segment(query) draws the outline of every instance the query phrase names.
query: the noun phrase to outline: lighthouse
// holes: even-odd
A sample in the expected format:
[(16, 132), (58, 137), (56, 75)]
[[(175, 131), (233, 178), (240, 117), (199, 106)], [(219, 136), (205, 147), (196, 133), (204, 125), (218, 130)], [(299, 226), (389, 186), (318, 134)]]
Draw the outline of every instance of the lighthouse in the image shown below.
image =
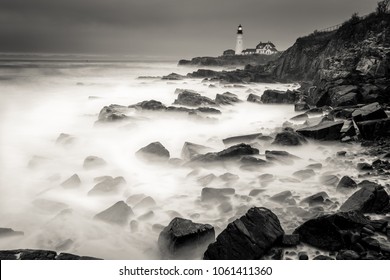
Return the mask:
[(243, 50), (243, 29), (241, 25), (241, 23), (238, 27), (237, 32), (237, 37), (236, 41), (235, 54), (237, 55), (241, 55)]

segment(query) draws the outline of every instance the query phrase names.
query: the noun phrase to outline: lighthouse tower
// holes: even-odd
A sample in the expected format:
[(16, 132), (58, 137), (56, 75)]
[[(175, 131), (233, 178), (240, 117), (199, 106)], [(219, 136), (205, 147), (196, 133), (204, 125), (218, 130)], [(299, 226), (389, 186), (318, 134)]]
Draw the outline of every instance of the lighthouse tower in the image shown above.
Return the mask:
[(235, 54), (237, 55), (241, 55), (243, 50), (243, 29), (241, 25), (241, 23), (238, 27), (237, 32), (237, 37), (236, 41)]

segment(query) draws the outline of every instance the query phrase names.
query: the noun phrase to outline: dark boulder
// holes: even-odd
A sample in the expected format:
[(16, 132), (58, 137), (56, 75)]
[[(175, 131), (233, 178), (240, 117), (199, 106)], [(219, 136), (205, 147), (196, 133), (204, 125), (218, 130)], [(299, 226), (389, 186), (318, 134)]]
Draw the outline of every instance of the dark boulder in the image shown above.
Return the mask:
[(277, 134), (273, 143), (271, 143), (275, 145), (290, 146), (296, 146), (304, 144), (302, 143), (307, 143), (307, 140), (300, 134), (296, 132), (291, 128), (285, 128), (283, 131)]
[(298, 92), (294, 91), (286, 90), (288, 91), (270, 90), (265, 90), (262, 96), (261, 97), (261, 101), (266, 104), (274, 104), (272, 103), (279, 104), (294, 104), (298, 96)]
[(339, 251), (336, 257), (337, 260), (356, 260), (360, 259), (360, 255), (356, 252), (352, 250), (342, 250), (340, 251)]
[(170, 158), (170, 154), (168, 150), (159, 142), (154, 142), (142, 148), (136, 152), (136, 155), (141, 157), (141, 158), (154, 161), (154, 160), (161, 161), (165, 161), (169, 159)]
[(226, 138), (222, 140), (225, 145), (239, 143), (249, 143), (254, 141), (263, 135), (260, 133), (256, 133), (254, 134), (242, 135)]
[(357, 164), (357, 169), (360, 171), (369, 171), (373, 170), (373, 168), (371, 164), (363, 162)]
[(294, 110), (299, 112), (300, 111), (306, 111), (310, 109), (310, 108), (306, 102), (297, 102), (299, 103), (295, 103), (294, 106)]
[(76, 173), (69, 178), (60, 184), (62, 187), (67, 189), (76, 188), (80, 186), (81, 185), (81, 181), (78, 175)]
[(238, 99), (237, 95), (234, 94), (229, 92), (226, 92), (222, 94), (217, 94), (215, 99), (215, 103), (219, 105), (231, 105), (235, 103), (240, 102), (240, 99)]
[(325, 192), (320, 192), (310, 196), (303, 199), (302, 202), (305, 203), (309, 204), (309, 206), (314, 206), (318, 205), (327, 204), (331, 202), (327, 193)]
[(353, 211), (358, 211), (364, 213), (380, 213), (384, 211), (389, 205), (389, 196), (383, 187), (379, 185), (366, 185), (349, 197), (340, 208), (340, 211), (344, 212)]
[(204, 259), (215, 260), (252, 260), (259, 259), (265, 255), (269, 249), (280, 242), (284, 234), (284, 232), (276, 215), (266, 208), (261, 208), (255, 207), (248, 210), (246, 214), (240, 218), (230, 223), (225, 230), (223, 230), (214, 243), (211, 243), (204, 254)]
[(185, 76), (175, 73), (169, 73), (171, 74), (162, 77), (162, 80), (182, 80), (186, 77)]
[(292, 247), (296, 246), (300, 244), (300, 239), (299, 234), (285, 234), (282, 239), (280, 245), (283, 247)]
[(360, 134), (363, 139), (372, 140), (379, 137), (389, 137), (390, 135), (390, 118), (387, 118), (383, 119), (371, 120), (359, 122), (357, 124)]
[(323, 122), (317, 125), (300, 129), (297, 130), (297, 132), (308, 138), (311, 138), (317, 140), (338, 140), (342, 137), (340, 132), (342, 127), (343, 127), (344, 123), (343, 121), (338, 121), (336, 122)]
[(301, 242), (303, 242), (318, 248), (333, 251), (348, 248), (349, 245), (344, 236), (345, 231), (361, 230), (370, 221), (361, 214), (357, 212), (343, 212), (330, 215), (325, 215), (307, 221), (295, 230), (293, 234), (299, 234)]
[(214, 106), (217, 104), (213, 100), (207, 97), (203, 96), (198, 93), (191, 92), (187, 91), (183, 91), (185, 92), (179, 93), (177, 98), (174, 102), (174, 104), (189, 106), (197, 107), (198, 106)]
[(248, 95), (247, 100), (249, 102), (261, 104), (264, 102), (261, 101), (261, 97), (257, 95), (251, 93), (251, 94)]
[(120, 201), (103, 211), (95, 215), (95, 219), (101, 220), (108, 223), (120, 225), (126, 225), (129, 221), (129, 220), (134, 214), (130, 206), (128, 206), (124, 201)]
[(138, 103), (134, 105), (129, 106), (129, 108), (134, 108), (140, 110), (145, 110), (158, 111), (162, 111), (167, 109), (167, 108), (164, 104), (159, 101), (153, 100), (149, 100), (147, 101), (143, 101)]
[(337, 186), (337, 190), (339, 191), (343, 191), (353, 189), (357, 187), (357, 183), (352, 179), (348, 176), (343, 176), (341, 180), (339, 182)]
[(367, 105), (355, 110), (352, 114), (352, 116), (353, 120), (357, 123), (359, 122), (373, 120), (384, 119), (388, 117), (386, 113), (383, 109), (379, 104), (379, 103), (375, 102)]
[(169, 224), (168, 226), (163, 229), (158, 238), (158, 245), (161, 252), (169, 258), (190, 258), (197, 254), (204, 252), (208, 245), (215, 240), (215, 233), (214, 229), (211, 225), (195, 223), (190, 220), (181, 218), (174, 218)]
[(209, 107), (197, 107), (199, 108), (195, 109), (195, 112), (197, 112), (205, 114), (221, 114), (221, 111), (217, 109)]
[(125, 120), (129, 118), (124, 113), (128, 111), (128, 107), (114, 104), (111, 104), (111, 105), (103, 107), (99, 113), (98, 120), (98, 122), (108, 122), (121, 121)]
[(235, 145), (228, 148), (222, 151), (217, 153), (218, 157), (223, 159), (224, 158), (230, 158), (248, 155), (254, 155), (259, 154), (259, 150), (255, 148), (253, 148), (249, 145), (242, 143), (241, 144)]

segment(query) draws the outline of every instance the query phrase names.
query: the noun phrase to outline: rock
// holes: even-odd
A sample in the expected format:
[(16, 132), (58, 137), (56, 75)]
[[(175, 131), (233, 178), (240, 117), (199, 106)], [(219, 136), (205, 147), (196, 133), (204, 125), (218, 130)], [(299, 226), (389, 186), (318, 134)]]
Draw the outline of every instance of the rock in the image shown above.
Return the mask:
[(194, 111), (197, 112), (205, 114), (221, 114), (221, 111), (214, 108), (208, 107), (199, 107)]
[(314, 256), (313, 260), (334, 260), (334, 258), (327, 256), (323, 255), (319, 255), (315, 257)]
[(379, 137), (389, 137), (390, 135), (390, 118), (384, 118), (386, 119), (373, 120), (358, 122), (357, 124), (360, 134), (363, 139), (372, 140)]
[(103, 211), (97, 214), (94, 218), (109, 223), (113, 224), (122, 225), (128, 224), (129, 220), (134, 214), (130, 206), (128, 206), (124, 201), (120, 201)]
[(187, 91), (183, 91), (185, 92), (179, 93), (177, 98), (174, 102), (174, 104), (189, 106), (195, 107), (198, 106), (214, 106), (216, 105), (215, 101), (214, 101), (207, 97), (201, 95), (197, 93)]
[(215, 233), (214, 229), (211, 225), (195, 223), (190, 220), (181, 218), (174, 218), (167, 227), (164, 228), (160, 234), (158, 240), (158, 245), (161, 252), (169, 257), (178, 258), (190, 258), (206, 249), (209, 244), (215, 240)]
[(290, 120), (297, 121), (303, 121), (308, 119), (309, 118), (308, 114), (304, 113), (302, 114), (300, 114), (295, 116), (291, 118), (290, 119)]
[(107, 164), (105, 160), (99, 157), (95, 156), (87, 156), (89, 157), (85, 158), (83, 165), (84, 169), (90, 170), (91, 169), (99, 168), (104, 166)]
[(228, 172), (226, 173), (225, 173), (219, 176), (220, 179), (226, 182), (231, 182), (239, 180), (239, 176)]
[(185, 76), (175, 73), (169, 73), (171, 74), (162, 77), (162, 80), (182, 80), (186, 77)]
[(215, 201), (224, 201), (228, 199), (228, 196), (234, 195), (235, 193), (235, 189), (231, 188), (212, 188), (206, 187), (202, 189), (201, 194), (201, 200), (202, 202)]
[(19, 236), (23, 236), (24, 234), (24, 232), (20, 231), (14, 231), (13, 229), (9, 228), (0, 228), (0, 238), (8, 237)]
[(139, 202), (147, 196), (144, 194), (132, 194), (134, 195), (129, 196), (126, 201), (126, 203), (132, 206), (136, 205)]
[(249, 102), (261, 104), (264, 102), (261, 101), (261, 97), (257, 95), (251, 93), (251, 94), (248, 95), (247, 100)]
[(137, 232), (139, 227), (139, 222), (136, 220), (132, 220), (130, 223), (130, 228), (131, 232)]
[(256, 134), (243, 135), (226, 138), (222, 140), (225, 145), (240, 143), (250, 143), (256, 140), (263, 135), (260, 133), (254, 133)]
[(251, 167), (262, 166), (268, 166), (269, 164), (270, 163), (266, 161), (261, 159), (250, 156), (243, 156), (240, 160), (240, 161), (242, 164), (240, 168), (247, 169), (251, 169)]
[(373, 170), (373, 169), (372, 165), (371, 165), (367, 163), (363, 162), (364, 163), (358, 163), (357, 165), (357, 169), (361, 171), (368, 171)]
[(360, 257), (358, 253), (352, 250), (342, 250), (340, 251), (339, 251), (336, 257), (337, 260), (356, 260), (360, 259)]
[(136, 155), (139, 156), (144, 159), (154, 161), (166, 161), (170, 158), (170, 154), (168, 150), (159, 142), (154, 142), (142, 148), (136, 152)]
[(331, 202), (327, 193), (325, 192), (320, 192), (305, 198), (301, 201), (304, 203), (308, 203), (310, 207), (311, 206), (326, 204), (330, 202)]
[(134, 207), (135, 210), (144, 209), (148, 209), (156, 206), (156, 202), (155, 201), (152, 197), (148, 196), (147, 196), (137, 203)]
[(297, 92), (288, 90), (286, 92), (277, 90), (265, 90), (262, 96), (261, 97), (261, 101), (266, 104), (274, 103), (279, 104), (294, 104), (297, 98)]
[(282, 239), (284, 232), (276, 215), (266, 208), (259, 208), (255, 207), (248, 210), (248, 211), (245, 215), (229, 224), (226, 229), (222, 231), (215, 242), (209, 245), (209, 246), (204, 254), (204, 259), (215, 260), (251, 260), (260, 259), (270, 249)]
[(104, 106), (99, 113), (98, 120), (98, 122), (108, 122), (121, 121), (125, 120), (129, 118), (124, 113), (128, 111), (128, 107), (119, 105), (113, 104), (112, 104), (108, 106)]
[(33, 200), (33, 205), (41, 210), (52, 213), (61, 211), (69, 207), (68, 206), (68, 205), (64, 203), (52, 200), (40, 198), (38, 199)]
[(340, 211), (344, 212), (353, 211), (358, 211), (364, 213), (380, 213), (386, 209), (389, 205), (389, 196), (383, 187), (379, 185), (374, 186), (364, 186), (359, 190), (355, 192), (352, 196), (348, 198), (340, 208)]
[(337, 100), (334, 104), (337, 106), (349, 106), (358, 104), (358, 102), (360, 98), (360, 94), (359, 94), (355, 92), (350, 92), (346, 94), (337, 99)]
[(310, 164), (305, 167), (308, 169), (315, 169), (317, 170), (322, 169), (322, 164), (320, 163), (313, 163), (315, 164)]
[(302, 143), (307, 143), (307, 140), (303, 136), (296, 132), (291, 128), (284, 128), (283, 131), (277, 134), (273, 143), (271, 144), (275, 145), (290, 146), (296, 146), (304, 144)]
[(97, 195), (114, 194), (118, 193), (120, 189), (120, 186), (126, 183), (125, 179), (124, 178), (120, 176), (121, 177), (111, 178), (113, 177), (108, 177), (94, 186), (88, 193), (88, 195)]
[(300, 129), (297, 130), (297, 132), (308, 138), (311, 138), (317, 140), (338, 140), (342, 137), (340, 132), (342, 127), (343, 127), (344, 123), (343, 121), (337, 121), (335, 122), (324, 122), (317, 125)]
[(294, 110), (297, 111), (306, 111), (310, 109), (310, 108), (306, 102), (297, 102), (299, 103), (295, 103), (294, 106)]
[(56, 140), (56, 144), (59, 145), (69, 145), (73, 143), (75, 139), (76, 138), (71, 135), (65, 133), (61, 133)]
[(281, 203), (283, 203), (292, 198), (292, 194), (291, 191), (283, 191), (281, 192), (276, 194), (270, 197), (270, 200)]
[(129, 106), (129, 108), (134, 108), (138, 110), (143, 110), (158, 111), (162, 111), (167, 109), (167, 108), (164, 104), (159, 101), (153, 100), (149, 100), (147, 101), (143, 101), (138, 103), (134, 105)]
[(298, 234), (285, 234), (282, 239), (281, 242), (281, 246), (284, 247), (292, 247), (296, 246), (300, 244), (300, 238)]
[(181, 151), (181, 157), (186, 160), (190, 160), (197, 156), (202, 154), (211, 150), (211, 148), (205, 146), (192, 143), (188, 142), (185, 142)]
[(339, 157), (345, 157), (347, 152), (345, 151), (339, 151), (335, 154)]
[(265, 153), (266, 159), (273, 162), (276, 162), (289, 165), (294, 163), (294, 160), (299, 159), (298, 157), (287, 152), (286, 151), (266, 150)]
[(341, 180), (339, 182), (336, 189), (339, 191), (343, 191), (353, 189), (357, 187), (357, 183), (352, 179), (348, 176), (343, 176)]
[(299, 260), (309, 260), (309, 258), (306, 252), (299, 252), (298, 255)]
[(185, 91), (195, 93), (199, 93), (195, 91), (190, 89), (184, 89), (176, 88), (174, 94), (179, 94), (185, 92)]
[(298, 178), (302, 180), (305, 180), (314, 176), (315, 176), (315, 172), (311, 169), (305, 169), (303, 170), (297, 171), (293, 173), (293, 176)]
[(76, 173), (69, 178), (60, 184), (63, 188), (69, 189), (72, 188), (76, 188), (80, 186), (81, 185), (81, 181), (78, 175)]
[(337, 176), (333, 175), (321, 175), (319, 179), (320, 183), (327, 186), (336, 186), (338, 184), (339, 180), (339, 178)]
[(315, 247), (326, 250), (333, 251), (347, 248), (348, 244), (344, 238), (344, 231), (350, 231), (359, 230), (365, 226), (369, 221), (361, 214), (357, 212), (343, 212), (334, 214), (321, 216), (307, 221), (296, 229), (295, 228), (294, 234), (299, 234), (301, 242), (303, 242)]
[(360, 122), (365, 121), (375, 120), (388, 118), (387, 114), (385, 112), (379, 104), (380, 103), (376, 102), (367, 105), (355, 110), (352, 114), (352, 118), (356, 123)]
[(249, 192), (248, 196), (256, 196), (265, 191), (264, 189), (253, 189)]
[(198, 179), (197, 182), (204, 187), (210, 184), (210, 183), (216, 179), (217, 179), (217, 175), (216, 177), (213, 173), (209, 174)]
[(140, 221), (144, 221), (149, 220), (153, 218), (155, 216), (153, 211), (149, 211), (141, 215), (137, 218)]
[(54, 251), (43, 250), (21, 249), (15, 250), (4, 250), (0, 251), (0, 259), (3, 260), (98, 260), (97, 258), (82, 256), (72, 255), (74, 254), (62, 253), (58, 254)]
[(255, 148), (253, 148), (249, 145), (242, 143), (241, 144), (235, 145), (228, 148), (222, 151), (217, 153), (218, 157), (223, 159), (224, 158), (231, 158), (248, 155), (254, 155), (259, 154), (259, 150)]
[(215, 99), (215, 103), (218, 105), (231, 105), (235, 103), (240, 102), (240, 101), (237, 96), (237, 95), (234, 94), (229, 92), (226, 92), (222, 94), (217, 94)]

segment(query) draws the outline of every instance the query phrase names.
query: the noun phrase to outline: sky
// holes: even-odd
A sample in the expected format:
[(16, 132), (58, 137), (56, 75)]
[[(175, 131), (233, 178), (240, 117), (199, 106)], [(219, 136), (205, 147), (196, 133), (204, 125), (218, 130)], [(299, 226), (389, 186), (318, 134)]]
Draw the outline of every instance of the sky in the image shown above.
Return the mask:
[(306, 35), (316, 30), (338, 24), (350, 18), (354, 11), (363, 16), (375, 10), (377, 0), (205, 0), (0, 0), (0, 52), (25, 53), (90, 54), (119, 56), (123, 55), (180, 58), (190, 58), (196, 56), (218, 56), (225, 50), (235, 46), (237, 24), (242, 24), (244, 31), (244, 48), (253, 48), (261, 41), (272, 41), (279, 50), (284, 50), (291, 46), (298, 37)]

